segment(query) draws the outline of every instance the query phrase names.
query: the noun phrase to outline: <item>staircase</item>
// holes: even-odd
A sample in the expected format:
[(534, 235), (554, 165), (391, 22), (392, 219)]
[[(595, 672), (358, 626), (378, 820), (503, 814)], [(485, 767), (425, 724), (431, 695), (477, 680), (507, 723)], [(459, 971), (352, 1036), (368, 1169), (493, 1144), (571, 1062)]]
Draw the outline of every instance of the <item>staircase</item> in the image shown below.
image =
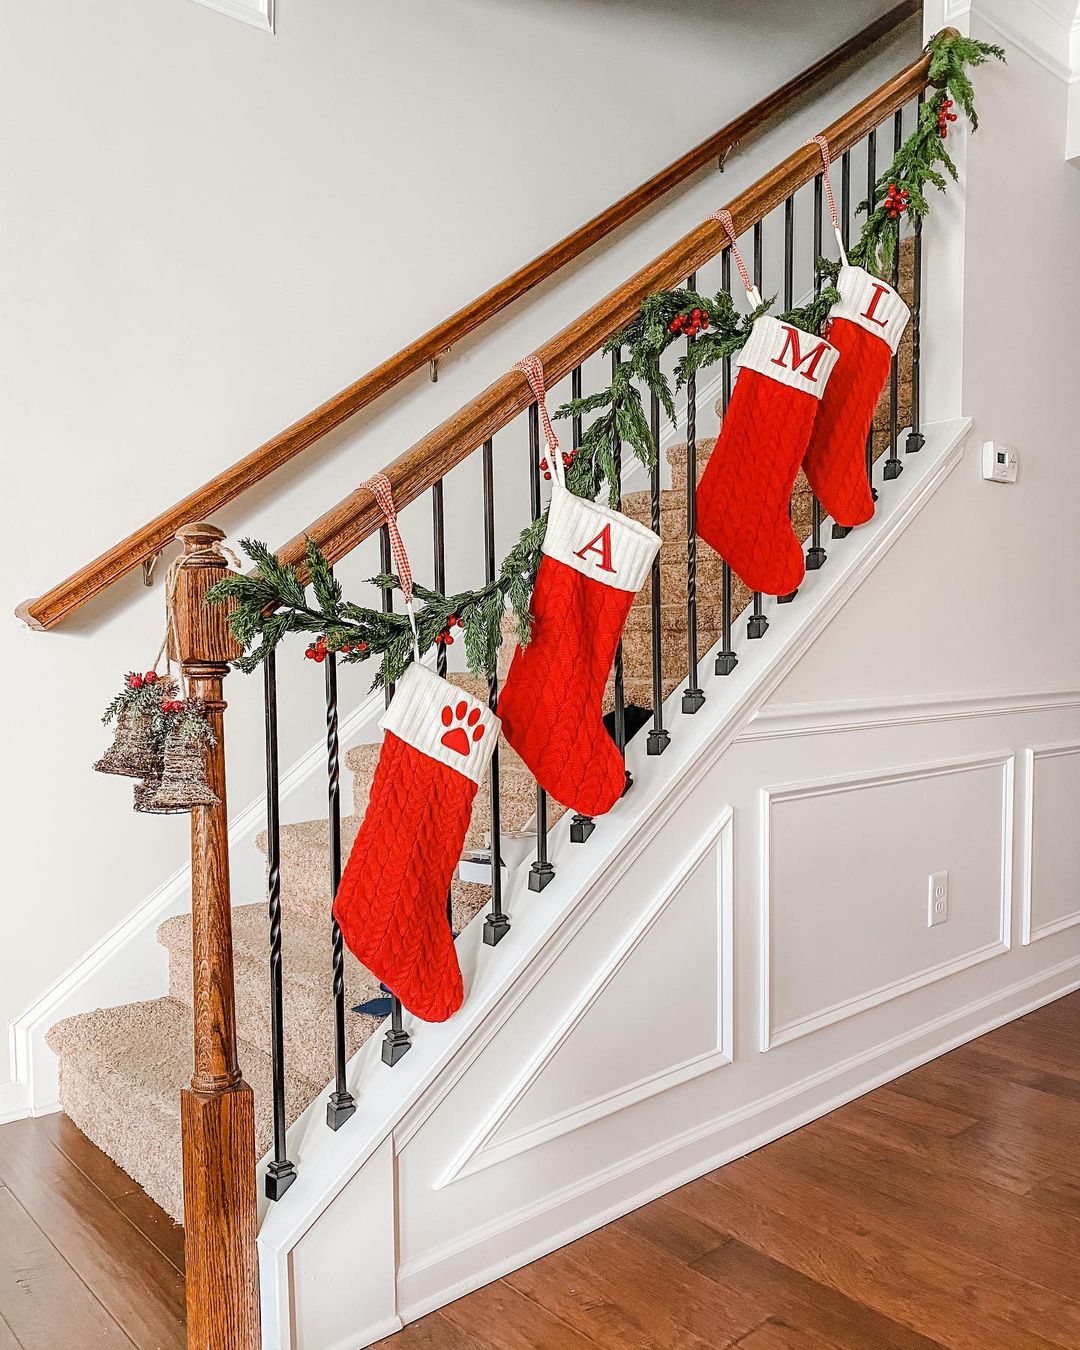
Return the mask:
[[(192, 935), (191, 915), (180, 915), (161, 924), (157, 938), (170, 957), (168, 997), (78, 1015), (55, 1024), (47, 1040), (60, 1059), (61, 1102), (67, 1115), (179, 1223), (183, 1217), (179, 1092), (190, 1076)], [(281, 827), (286, 1120), (291, 1124), (334, 1077), (332, 970), (328, 931), (328, 825), (323, 819)], [(255, 1095), (256, 1155), (262, 1157), (272, 1139), (271, 1032), (267, 995), (266, 908), (262, 902), (233, 906), (233, 929), (240, 1064)], [(687, 676), (686, 543), (686, 445), (677, 443), (666, 451), (673, 485), (661, 493), (661, 654), (665, 699)], [(635, 598), (624, 633), (624, 693), (626, 704), (650, 710), (653, 699), (651, 597), (648, 585)], [(503, 740), (500, 747), (500, 810), (504, 835), (535, 833), (536, 785), (515, 751)], [(377, 981), (346, 951), (346, 1052), (351, 1057), (379, 1028), (384, 1018), (354, 1010), (383, 994)], [(721, 629), (721, 560), (699, 541), (697, 562), (698, 649), (703, 655), (719, 640)], [(353, 774), (353, 812), (342, 819), (342, 843), (346, 856), (365, 811), (379, 746), (363, 743), (347, 750), (344, 761)], [(454, 930), (459, 932), (490, 906), (490, 887), (454, 878), (451, 895)], [(478, 793), (464, 850), (488, 848), (489, 784), (486, 778)], [(812, 494), (801, 472), (792, 495), (792, 527), (804, 542), (811, 534)], [(910, 332), (899, 351), (899, 427), (910, 425), (912, 361)], [(874, 457), (888, 449), (890, 420), (889, 389), (884, 390), (874, 421)], [(626, 514), (647, 524), (652, 520), (650, 491), (628, 492), (621, 506)], [(733, 577), (732, 615), (739, 615), (751, 604), (751, 593)], [(910, 300), (912, 248), (907, 240), (902, 253), (901, 288)], [(451, 681), (484, 698), (486, 683), (468, 674), (450, 674)], [(713, 448), (712, 438), (697, 442), (697, 471), (703, 472)], [(552, 800), (547, 811), (551, 829), (566, 809)], [(504, 672), (514, 645), (508, 638), (503, 651)], [(608, 708), (614, 705), (614, 683), (608, 682)], [(257, 844), (265, 852), (265, 833)]]

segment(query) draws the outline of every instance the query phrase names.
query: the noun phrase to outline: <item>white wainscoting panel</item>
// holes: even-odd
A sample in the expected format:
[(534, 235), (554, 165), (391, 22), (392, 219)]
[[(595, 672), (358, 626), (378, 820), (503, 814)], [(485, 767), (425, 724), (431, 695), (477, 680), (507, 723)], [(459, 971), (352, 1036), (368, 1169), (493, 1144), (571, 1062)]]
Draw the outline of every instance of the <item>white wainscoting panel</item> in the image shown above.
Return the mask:
[(713, 832), (677, 871), (669, 886), (659, 893), (537, 1048), (503, 1099), (498, 1100), (441, 1183), (489, 1167), (727, 1063), (732, 1059), (730, 889), (723, 886), (722, 827)]
[(1080, 802), (1080, 741), (1029, 748), (1026, 752), (1027, 769), (1024, 820), (1025, 849), (1023, 899), (1023, 942), (1027, 944), (1050, 936), (1080, 923), (1080, 830), (1077, 819)]
[[(803, 1036), (1009, 950), (1011, 915), (1013, 756), (1003, 753), (763, 789), (761, 831), (761, 1048), (767, 1049)], [(928, 885), (931, 872), (949, 871), (949, 920), (933, 928), (928, 926)]]

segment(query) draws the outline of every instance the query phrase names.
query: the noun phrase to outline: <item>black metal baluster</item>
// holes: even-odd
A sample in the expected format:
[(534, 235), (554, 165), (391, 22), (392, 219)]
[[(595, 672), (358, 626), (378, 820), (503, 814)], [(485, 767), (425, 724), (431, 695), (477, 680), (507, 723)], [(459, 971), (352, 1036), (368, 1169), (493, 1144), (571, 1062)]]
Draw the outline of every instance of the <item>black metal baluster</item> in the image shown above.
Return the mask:
[[(851, 201), (851, 178), (850, 151), (844, 151), (841, 162), (841, 194), (840, 225), (845, 254), (849, 246)], [(834, 521), (831, 528), (831, 538), (836, 539), (843, 538), (851, 532), (852, 527), (842, 526)]]
[[(570, 832), (570, 841), (576, 843), (584, 843), (595, 829), (595, 823), (591, 817), (576, 812), (571, 819)], [(583, 425), (583, 418), (578, 414), (571, 418), (572, 432), (572, 447), (575, 453), (582, 443)], [(571, 375), (571, 395), (574, 400), (582, 398), (582, 371), (580, 365), (573, 368)]]
[[(791, 310), (794, 304), (794, 195), (787, 197), (785, 204), (784, 273), (783, 300), (785, 312)], [(777, 597), (777, 604), (787, 604), (792, 602), (798, 593), (798, 587), (794, 591)], [(793, 510), (793, 497), (789, 499), (789, 520)]]
[[(687, 402), (686, 425), (687, 448), (687, 619), (688, 663), (687, 687), (682, 696), (681, 707), (683, 714), (694, 714), (704, 705), (705, 695), (699, 684), (698, 659), (696, 571), (696, 373), (690, 373), (687, 382)], [(687, 285), (690, 290), (696, 291), (697, 282), (696, 273), (688, 278)], [(688, 355), (695, 340), (693, 336), (687, 336)]]
[[(821, 275), (818, 265), (822, 250), (823, 174), (815, 176), (813, 199), (813, 253), (814, 291), (815, 299), (821, 295)], [(815, 495), (812, 499), (812, 522), (811, 545), (806, 554), (806, 570), (819, 570), (828, 558), (821, 540), (822, 512), (820, 503)]]
[[(904, 467), (898, 453), (899, 427), (898, 423), (899, 371), (898, 355), (894, 352), (890, 364), (889, 387), (889, 453), (883, 468), (884, 480), (893, 480), (899, 477)], [(895, 291), (899, 289), (900, 243), (902, 220), (897, 219), (897, 237), (892, 266), (891, 283)], [(894, 115), (894, 153), (900, 150), (903, 140), (903, 109), (898, 109)]]
[[(326, 705), (330, 890), (332, 903), (336, 896), (341, 878), (342, 863), (336, 654), (328, 651), (324, 664)], [(342, 934), (336, 919), (331, 922), (335, 1049), (335, 1085), (327, 1102), (326, 1117), (328, 1126), (335, 1131), (356, 1111), (356, 1104), (346, 1085), (344, 950)]]
[[(445, 526), (443, 481), (441, 477), (432, 487), (433, 567), (434, 590), (446, 596), (445, 553)], [(446, 643), (436, 643), (436, 671), (444, 679), (447, 673), (447, 654)], [(453, 931), (452, 884), (447, 893), (446, 908), (448, 924)]]
[[(874, 210), (876, 186), (876, 128), (867, 133), (867, 197), (870, 212)], [(878, 498), (877, 490), (873, 484), (874, 444), (873, 418), (868, 433), (866, 447), (866, 462), (867, 476), (872, 498), (875, 502)]]
[[(661, 620), (661, 567), (659, 551), (651, 568), (651, 589), (650, 593), (653, 724), (647, 736), (647, 754), (654, 756), (662, 754), (670, 742), (670, 736), (663, 726), (663, 683), (662, 668), (663, 654)], [(660, 436), (660, 401), (656, 394), (652, 392), (650, 406), (650, 427), (655, 455), (650, 477), (650, 512), (651, 526), (655, 533), (661, 534)]]
[[(536, 789), (536, 822), (537, 830), (536, 857), (530, 868), (528, 883), (529, 890), (541, 892), (553, 879), (555, 868), (548, 858), (547, 793), (538, 783)], [(530, 491), (532, 519), (537, 520), (541, 514), (540, 468), (540, 431), (538, 406), (535, 402), (530, 405), (528, 414)], [(548, 470), (554, 475), (554, 465)]]
[[(621, 639), (616, 650), (614, 662), (614, 713), (615, 741), (625, 764), (626, 729), (625, 712), (623, 645)], [(617, 490), (616, 508), (621, 507), (621, 491), (622, 453), (621, 440), (617, 439), (614, 448), (614, 455)], [(613, 377), (621, 358), (621, 350), (617, 349), (612, 354), (611, 365)], [(624, 768), (625, 779), (623, 795), (633, 786), (633, 780), (630, 771)]]
[[(384, 1034), (381, 1056), (384, 1063), (392, 1067), (411, 1049), (411, 1040), (402, 1023), (402, 1006), (397, 996), (391, 991), (390, 1026)], [(384, 524), (380, 532), (380, 566), (384, 574), (390, 574), (393, 566), (389, 530)], [(382, 594), (382, 609), (385, 614), (393, 611), (393, 589), (385, 588)], [(384, 696), (385, 707), (389, 707), (396, 686), (389, 682), (385, 687)]]
[(296, 1167), (287, 1157), (285, 1099), (280, 874), (280, 827), (276, 679), (276, 656), (272, 649), (263, 662), (265, 724), (268, 886), (270, 1005), (273, 1119), (273, 1159), (268, 1165), (265, 1180), (265, 1192), (268, 1199), (279, 1200), (296, 1178)]
[[(721, 650), (717, 655), (714, 668), (717, 675), (728, 675), (735, 669), (738, 659), (732, 649), (732, 574), (730, 565), (725, 560), (722, 564), (722, 596), (721, 617), (722, 621)], [(722, 360), (721, 417), (725, 416), (730, 401), (732, 384), (732, 363), (730, 355)], [(722, 289), (730, 295), (731, 281), (731, 252), (729, 248), (722, 254), (721, 269)], [(691, 482), (688, 468), (688, 490), (694, 490)]]
[[(486, 945), (496, 946), (509, 930), (510, 922), (502, 907), (501, 840), (500, 805), (499, 746), (497, 740), (490, 762), (489, 776), (490, 798), (490, 829), (491, 909), (485, 918), (483, 936)], [(494, 512), (493, 442), (490, 438), (484, 443), (482, 455), (483, 473), (485, 564), (486, 581), (490, 584), (495, 580), (497, 573)], [(493, 712), (497, 708), (499, 684), (497, 669), (489, 675), (488, 688), (489, 707)]]
[[(752, 598), (752, 612), (747, 624), (747, 636), (751, 639), (761, 639), (769, 628), (769, 622), (762, 609), (762, 592), (754, 591)], [(763, 223), (759, 221), (754, 225), (753, 240), (753, 279), (759, 295), (762, 291), (763, 279)]]
[[(911, 328), (912, 355), (911, 374), (911, 411), (912, 425), (906, 440), (905, 453), (916, 453), (924, 447), (925, 439), (921, 432), (920, 388), (922, 271), (922, 218), (917, 216), (914, 227)], [(920, 91), (917, 103), (917, 117), (921, 115), (925, 92)]]

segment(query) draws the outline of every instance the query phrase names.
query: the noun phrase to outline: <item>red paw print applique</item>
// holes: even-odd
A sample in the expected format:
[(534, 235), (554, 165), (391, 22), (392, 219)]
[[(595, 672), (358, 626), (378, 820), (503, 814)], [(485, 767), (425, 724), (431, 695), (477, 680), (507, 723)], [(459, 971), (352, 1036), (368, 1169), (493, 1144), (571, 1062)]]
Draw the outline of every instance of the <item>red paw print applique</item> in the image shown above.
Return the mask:
[(479, 725), (481, 714), (479, 709), (474, 707), (469, 712), (467, 703), (462, 699), (454, 708), (447, 704), (442, 708), (441, 717), (442, 723), (447, 729), (441, 737), (442, 744), (463, 756), (468, 756), (472, 743), (480, 742), (485, 732), (484, 726)]

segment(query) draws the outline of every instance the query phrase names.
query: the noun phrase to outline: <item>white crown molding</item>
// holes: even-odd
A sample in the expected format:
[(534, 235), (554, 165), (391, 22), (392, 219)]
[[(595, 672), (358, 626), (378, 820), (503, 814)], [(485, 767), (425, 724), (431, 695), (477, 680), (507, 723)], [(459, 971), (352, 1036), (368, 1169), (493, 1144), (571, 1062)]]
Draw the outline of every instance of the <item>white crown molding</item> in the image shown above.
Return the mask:
[(1066, 82), (1080, 79), (1080, 8), (1075, 0), (946, 0), (945, 19), (947, 24), (965, 23), (973, 17), (990, 25), (1010, 44), (1021, 50), (1058, 78)]
[(275, 33), (275, 0), (195, 0), (199, 4), (262, 30)]

